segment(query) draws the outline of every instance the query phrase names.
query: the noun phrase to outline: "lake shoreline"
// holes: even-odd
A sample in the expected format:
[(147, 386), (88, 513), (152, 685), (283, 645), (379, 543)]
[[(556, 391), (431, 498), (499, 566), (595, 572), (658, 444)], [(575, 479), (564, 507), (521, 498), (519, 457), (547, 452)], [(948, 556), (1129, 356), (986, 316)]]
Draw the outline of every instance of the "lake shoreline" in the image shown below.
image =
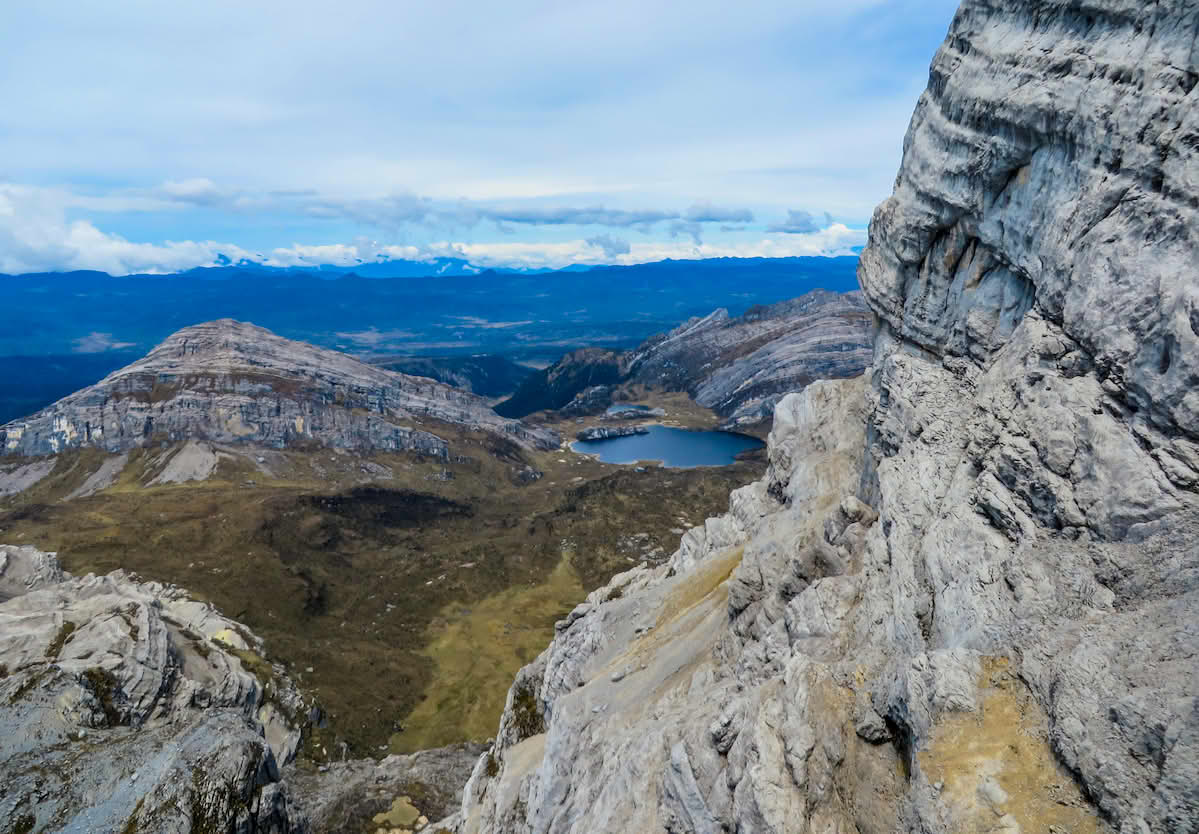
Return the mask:
[[(717, 468), (735, 463), (739, 454), (761, 448), (765, 445), (757, 438), (747, 434), (719, 429), (703, 429), (669, 424), (663, 421), (639, 423), (635, 428), (646, 428), (648, 432), (594, 440), (574, 440), (567, 445), (571, 452), (601, 463), (621, 466), (654, 465), (669, 469)], [(722, 438), (723, 448), (700, 448), (684, 449), (672, 441), (685, 434)], [(668, 446), (666, 456), (632, 456), (645, 447), (651, 447), (655, 444)], [(633, 448), (628, 457), (618, 460), (605, 457), (605, 451), (612, 455), (614, 446)], [(730, 446), (725, 438), (735, 441)]]

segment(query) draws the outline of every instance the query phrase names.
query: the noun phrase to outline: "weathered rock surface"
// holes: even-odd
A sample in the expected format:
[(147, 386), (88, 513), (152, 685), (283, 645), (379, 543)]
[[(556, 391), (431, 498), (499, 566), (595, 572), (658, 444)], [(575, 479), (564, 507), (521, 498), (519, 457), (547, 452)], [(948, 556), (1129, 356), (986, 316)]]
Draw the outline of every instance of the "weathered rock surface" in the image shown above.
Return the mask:
[(40, 457), (83, 445), (120, 453), (156, 440), (195, 440), (278, 448), (311, 445), (360, 450), (408, 450), (447, 458), (448, 442), (436, 434), (438, 424), (495, 433), (526, 447), (556, 448), (558, 440), (552, 432), (495, 416), (484, 399), (428, 379), (391, 372), (340, 353), (281, 338), (255, 325), (225, 319), (181, 329), (139, 361), (113, 373), (95, 385), (62, 399), (36, 415), (0, 426), (0, 454)]
[(122, 573), (75, 578), (61, 571), (53, 555), (25, 547), (0, 546), (0, 785), (0, 816), (16, 831), (291, 831), (285, 786), (279, 781), (279, 768), (292, 760), (310, 707), (281, 673), (261, 658), (261, 645), (251, 633), (174, 587), (139, 582)]
[[(408, 802), (419, 814), (431, 820), (439, 820), (459, 810), (463, 788), (485, 746), (475, 742), (405, 755), (390, 755), (378, 762), (360, 760), (329, 764), (320, 770), (294, 771), (288, 775), (291, 804), (295, 815), (305, 818), (310, 834), (340, 834), (344, 832), (374, 831), (389, 826), (375, 821), (375, 816), (384, 815), (399, 800), (407, 797)], [(437, 826), (428, 826), (430, 832), (436, 831)]]
[(576, 438), (583, 441), (594, 441), (650, 433), (647, 427), (639, 426), (598, 426), (585, 429), (577, 433)]
[(620, 575), (562, 622), (552, 645), (516, 678), (493, 750), (477, 764), (454, 828), (459, 832), (1133, 832), (1199, 832), (1199, 140), (1199, 2), (966, 0), (955, 19), (911, 124), (894, 196), (876, 211), (859, 278), (879, 324), (871, 373), (860, 380), (816, 383), (777, 404), (766, 477), (732, 494), (729, 513), (687, 533), (668, 566)]
[(501, 414), (517, 417), (542, 409), (557, 409), (562, 416), (596, 415), (614, 403), (613, 395), (623, 383), (641, 384), (664, 390), (688, 392), (695, 400), (726, 418), (726, 428), (769, 420), (775, 403), (786, 393), (797, 391), (816, 379), (843, 378), (860, 375), (870, 360), (870, 315), (859, 292), (837, 293), (818, 289), (793, 300), (753, 308), (735, 318), (724, 309), (688, 321), (671, 331), (651, 338), (635, 350), (620, 353), (592, 348), (573, 352), (554, 365), (526, 379), (517, 394), (496, 409)]
[(859, 292), (841, 294), (818, 289), (793, 300), (756, 307), (732, 319), (723, 308), (703, 318), (690, 320), (666, 335), (649, 340), (627, 358), (630, 381), (688, 392), (696, 401), (725, 417), (727, 426), (752, 424), (770, 418), (774, 406), (786, 393), (798, 391), (815, 380), (853, 377), (864, 371), (870, 359), (870, 315)]

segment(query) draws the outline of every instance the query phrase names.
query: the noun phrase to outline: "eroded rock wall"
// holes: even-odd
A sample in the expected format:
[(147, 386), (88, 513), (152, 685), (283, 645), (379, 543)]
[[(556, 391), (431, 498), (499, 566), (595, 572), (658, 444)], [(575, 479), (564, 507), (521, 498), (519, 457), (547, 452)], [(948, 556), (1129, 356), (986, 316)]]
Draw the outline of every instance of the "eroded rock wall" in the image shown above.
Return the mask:
[(261, 644), (250, 632), (174, 587), (140, 582), (120, 571), (106, 576), (73, 577), (59, 569), (55, 556), (29, 547), (0, 546), (0, 784), (0, 815), (17, 831), (225, 831), (294, 832), (302, 829), (291, 814), (279, 770), (294, 758), (312, 707), (279, 670), (263, 659)]
[(669, 566), (619, 576), (561, 623), (556, 641), (515, 683), (494, 750), (479, 761), (455, 825), (459, 832), (786, 832), (1199, 832), (1199, 446), (1199, 91), (1199, 2), (966, 0), (955, 18), (912, 122), (894, 195), (876, 211), (859, 277), (878, 326), (868, 381), (819, 382), (777, 404), (767, 477), (732, 494), (729, 513), (687, 533)]

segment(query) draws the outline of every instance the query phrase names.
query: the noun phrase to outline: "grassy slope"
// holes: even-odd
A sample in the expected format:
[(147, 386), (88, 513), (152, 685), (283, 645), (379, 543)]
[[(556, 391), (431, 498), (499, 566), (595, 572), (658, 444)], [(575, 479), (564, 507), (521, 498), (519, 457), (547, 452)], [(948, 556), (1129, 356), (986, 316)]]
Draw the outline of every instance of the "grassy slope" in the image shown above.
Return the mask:
[[(152, 475), (161, 450), (135, 452), (118, 484), (98, 494), (64, 503), (60, 500), (97, 467), (102, 456), (93, 451), (61, 456), (54, 473), (30, 491), (0, 503), (0, 541), (58, 550), (65, 568), (77, 573), (125, 568), (148, 578), (180, 584), (263, 635), (271, 658), (285, 662), (300, 684), (315, 691), (331, 714), (331, 728), (308, 753), (335, 756), (334, 738), (346, 740), (355, 755), (491, 735), (513, 673), (549, 642), (553, 623), (593, 588), (655, 551), (663, 558), (677, 546), (678, 530), (725, 510), (729, 490), (758, 477), (762, 458), (719, 469), (635, 471), (599, 463), (568, 452), (525, 453), (545, 478), (519, 487), (510, 478), (516, 463), (488, 453), (486, 437), (453, 435), (453, 450), (475, 460), (450, 466), (454, 480), (427, 480), (442, 464), (409, 456), (375, 454), (369, 461), (389, 467), (396, 476), (364, 490), (363, 458), (328, 450), (269, 454), (270, 477), (245, 458), (224, 461), (208, 482), (147, 488), (140, 485)], [(682, 422), (699, 426), (711, 417), (693, 407)]]

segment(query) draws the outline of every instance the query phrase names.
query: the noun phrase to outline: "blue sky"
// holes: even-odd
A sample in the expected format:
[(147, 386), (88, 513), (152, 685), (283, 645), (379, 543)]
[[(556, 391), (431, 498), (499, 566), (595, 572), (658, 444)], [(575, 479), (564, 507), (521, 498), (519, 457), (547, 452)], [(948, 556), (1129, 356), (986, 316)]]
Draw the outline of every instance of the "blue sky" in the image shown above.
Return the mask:
[(908, 120), (957, 4), (948, 0), (762, 0), (747, 2), (616, 0), (600, 3), (457, 0), (304, 2), (104, 2), (41, 0), (7, 8), (0, 48), (0, 272), (97, 267), (110, 272), (167, 271), (211, 263), (218, 253), (281, 264), (457, 254), (483, 265), (553, 266), (725, 255), (832, 254), (861, 245), (872, 209), (892, 188)]

